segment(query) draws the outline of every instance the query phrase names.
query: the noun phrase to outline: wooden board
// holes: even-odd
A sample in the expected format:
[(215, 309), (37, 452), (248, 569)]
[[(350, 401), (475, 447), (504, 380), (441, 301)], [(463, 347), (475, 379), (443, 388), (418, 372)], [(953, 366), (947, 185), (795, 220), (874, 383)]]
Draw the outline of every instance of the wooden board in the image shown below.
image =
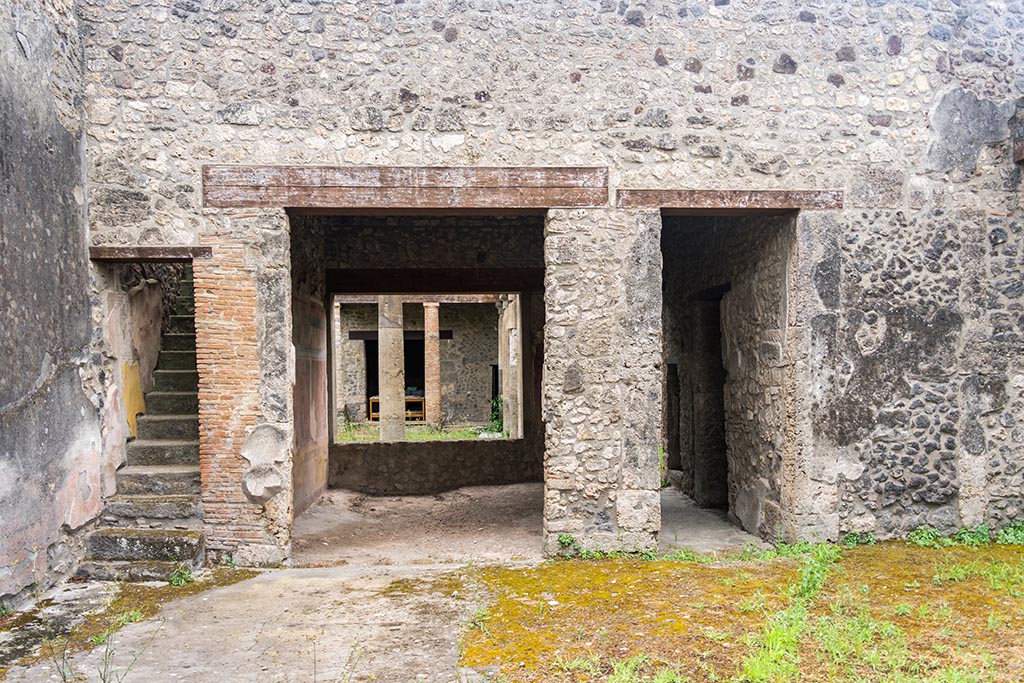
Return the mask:
[[(435, 295), (417, 294), (402, 298), (404, 303), (472, 304), (493, 304), (499, 302), (501, 294), (461, 294)], [(334, 304), (378, 304), (378, 296), (371, 294), (347, 294), (334, 296)]]
[(255, 207), (365, 209), (519, 209), (606, 205), (608, 198), (606, 168), (592, 167), (402, 167), (238, 166), (208, 165), (203, 167), (204, 204), (213, 207)]
[[(379, 337), (379, 330), (350, 330), (348, 339), (358, 341), (366, 341), (364, 340), (378, 341)], [(425, 334), (423, 330), (404, 330), (404, 340), (412, 340), (419, 341), (424, 340)], [(439, 339), (444, 340), (450, 340), (454, 339), (453, 330), (439, 330)]]
[(91, 260), (105, 262), (137, 263), (146, 262), (150, 263), (159, 262), (189, 262), (193, 259), (212, 258), (212, 248), (200, 246), (170, 247), (166, 246), (95, 246), (89, 248), (89, 256)]
[(658, 208), (666, 211), (677, 210), (690, 213), (731, 214), (796, 211), (802, 209), (838, 209), (843, 207), (843, 192), (838, 190), (644, 190), (622, 189), (617, 192), (617, 205), (621, 208)]

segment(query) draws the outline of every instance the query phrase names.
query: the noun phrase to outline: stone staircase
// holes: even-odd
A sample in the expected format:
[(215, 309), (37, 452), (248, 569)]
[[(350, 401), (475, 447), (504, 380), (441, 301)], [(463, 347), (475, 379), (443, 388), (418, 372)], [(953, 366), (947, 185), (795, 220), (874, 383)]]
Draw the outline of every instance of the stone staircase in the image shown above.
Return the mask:
[(79, 567), (78, 575), (95, 579), (141, 580), (167, 580), (182, 565), (195, 566), (204, 560), (198, 441), (198, 407), (193, 285), (190, 267), (186, 271), (170, 318), (168, 330), (163, 334), (152, 390), (145, 394), (146, 413), (137, 418), (137, 438), (128, 443), (126, 464), (116, 474), (117, 494), (109, 499), (99, 527), (88, 539), (85, 561)]

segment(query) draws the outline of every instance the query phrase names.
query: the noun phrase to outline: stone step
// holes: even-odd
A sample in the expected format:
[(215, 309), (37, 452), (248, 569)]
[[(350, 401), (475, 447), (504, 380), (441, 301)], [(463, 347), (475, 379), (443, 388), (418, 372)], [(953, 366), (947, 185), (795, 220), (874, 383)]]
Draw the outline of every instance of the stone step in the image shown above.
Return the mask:
[(195, 333), (194, 319), (194, 315), (172, 315), (169, 318), (168, 331), (172, 333)]
[(198, 372), (195, 370), (154, 370), (154, 390), (159, 391), (185, 391), (194, 392), (198, 390)]
[(186, 414), (193, 415), (198, 414), (198, 394), (194, 391), (173, 392), (153, 391), (145, 394), (146, 415)]
[(128, 443), (127, 452), (127, 465), (132, 466), (169, 465), (180, 465), (187, 464), (199, 466), (199, 445), (197, 440), (189, 441), (185, 440), (177, 441), (168, 440), (154, 441), (140, 440), (136, 439)]
[(158, 357), (157, 369), (187, 369), (192, 370), (196, 369), (196, 354), (195, 350), (161, 350)]
[(199, 502), (199, 496), (195, 495), (119, 495), (108, 498), (104, 514), (126, 520), (146, 519), (155, 520), (184, 520), (200, 515)]
[(172, 309), (172, 314), (177, 315), (190, 316), (194, 316), (195, 310), (195, 304), (193, 296), (178, 296), (175, 300)]
[(161, 440), (195, 440), (199, 438), (198, 416), (185, 414), (155, 415), (147, 414), (138, 416), (137, 421), (137, 439), (142, 440), (154, 441)]
[(87, 560), (110, 561), (150, 561), (173, 562), (193, 562), (201, 559), (204, 549), (204, 538), (200, 532), (188, 530), (113, 528), (101, 528), (92, 533), (87, 542)]
[(176, 350), (183, 350), (196, 351), (195, 333), (169, 333), (163, 335), (161, 341), (161, 350), (175, 351)]
[(200, 470), (197, 465), (130, 465), (117, 471), (116, 482), (118, 495), (133, 496), (165, 496), (198, 495), (201, 489), (201, 479)]
[[(81, 578), (100, 581), (123, 581), (132, 582), (155, 581), (169, 581), (175, 572), (182, 566), (182, 562), (147, 561), (143, 562), (121, 561), (87, 561), (80, 564), (76, 573)], [(189, 561), (186, 565), (193, 565)]]

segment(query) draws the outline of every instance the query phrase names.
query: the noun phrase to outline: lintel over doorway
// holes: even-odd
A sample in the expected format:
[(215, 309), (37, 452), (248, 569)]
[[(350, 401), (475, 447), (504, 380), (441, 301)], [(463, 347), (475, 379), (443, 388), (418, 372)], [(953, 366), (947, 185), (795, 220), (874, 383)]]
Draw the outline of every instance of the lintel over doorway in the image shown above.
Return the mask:
[(735, 215), (777, 213), (786, 213), (803, 209), (841, 209), (843, 205), (843, 192), (839, 190), (734, 190), (665, 189), (620, 189), (617, 193), (617, 207), (622, 208), (644, 208), (661, 209), (663, 213), (684, 215), (688, 213), (704, 215), (718, 214)]
[(591, 207), (608, 205), (608, 169), (599, 167), (403, 167), (369, 166), (354, 167), (207, 165), (203, 167), (203, 204), (212, 207), (253, 207), (301, 209), (393, 209), (397, 210), (504, 209), (545, 209), (553, 207)]

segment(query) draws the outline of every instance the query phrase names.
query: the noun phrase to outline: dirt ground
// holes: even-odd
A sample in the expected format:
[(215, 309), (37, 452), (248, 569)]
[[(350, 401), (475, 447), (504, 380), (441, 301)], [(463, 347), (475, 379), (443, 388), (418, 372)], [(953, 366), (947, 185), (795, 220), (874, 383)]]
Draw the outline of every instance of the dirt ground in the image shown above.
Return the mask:
[(293, 564), (297, 567), (334, 566), (344, 564), (352, 566), (396, 566), (430, 564), (460, 565), (499, 562), (536, 562), (541, 560), (543, 488), (541, 484), (528, 483), (504, 486), (469, 487), (431, 496), (400, 496), (374, 497), (343, 490), (329, 490), (308, 510), (295, 521), (293, 531)]
[[(502, 486), (468, 487), (433, 496), (374, 497), (343, 490), (330, 490), (294, 522), (293, 561), (295, 567), (339, 566), (397, 566), (421, 564), (446, 564), (533, 563), (541, 561), (543, 486), (540, 482)], [(748, 544), (767, 547), (762, 541), (727, 522), (723, 511), (701, 509), (676, 489), (662, 489), (662, 550), (686, 547), (702, 552), (737, 550)]]

